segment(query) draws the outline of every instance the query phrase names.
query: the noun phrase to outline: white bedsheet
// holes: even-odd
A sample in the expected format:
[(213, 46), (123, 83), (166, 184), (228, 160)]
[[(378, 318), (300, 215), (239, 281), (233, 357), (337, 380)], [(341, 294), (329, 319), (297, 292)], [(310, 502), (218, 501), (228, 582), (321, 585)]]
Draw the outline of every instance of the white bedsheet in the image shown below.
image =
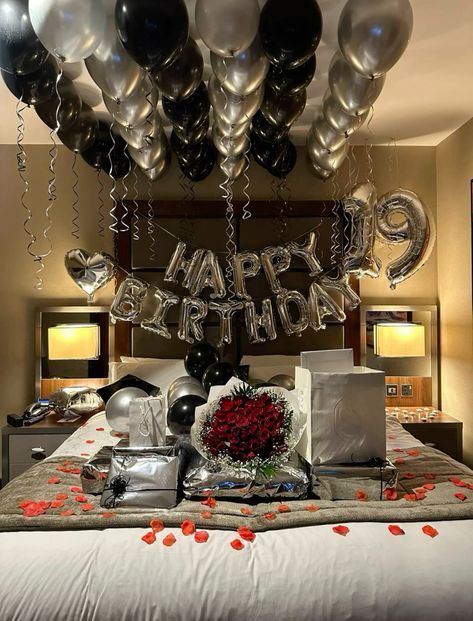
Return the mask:
[[(174, 532), (178, 542), (170, 549), (161, 544), (162, 532), (155, 544), (148, 546), (140, 540), (146, 529), (106, 529), (102, 531), (0, 533), (0, 621), (158, 621), (345, 621), (465, 621), (473, 617), (473, 520), (452, 522), (430, 522), (440, 533), (434, 540), (422, 534), (421, 523), (400, 524), (407, 534), (400, 537), (392, 536), (383, 523), (353, 523), (346, 537), (334, 534), (330, 525), (257, 533), (255, 541), (238, 552), (229, 545), (235, 534), (227, 531), (210, 531), (209, 542), (199, 545), (176, 529), (166, 529), (165, 533)], [(102, 415), (98, 415), (64, 444), (56, 454), (92, 452), (111, 437)], [(388, 424), (388, 442), (391, 447), (407, 448), (418, 443), (394, 421)], [(94, 444), (86, 444), (86, 439), (95, 439)], [(94, 431), (102, 426), (106, 431)]]

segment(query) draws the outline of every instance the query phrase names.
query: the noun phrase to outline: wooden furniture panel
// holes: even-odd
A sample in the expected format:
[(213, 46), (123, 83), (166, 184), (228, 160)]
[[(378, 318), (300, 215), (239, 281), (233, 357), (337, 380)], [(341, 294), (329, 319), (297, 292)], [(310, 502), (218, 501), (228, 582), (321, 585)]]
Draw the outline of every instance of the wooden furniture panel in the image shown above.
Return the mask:
[[(386, 407), (401, 407), (432, 406), (432, 377), (400, 376), (385, 376), (385, 384), (396, 384), (398, 388), (398, 395), (394, 397), (386, 395)], [(413, 388), (413, 392), (412, 397), (403, 397), (401, 394), (401, 384), (411, 384)]]
[(46, 433), (40, 434), (30, 433), (32, 434), (14, 435), (10, 435), (9, 450), (9, 460), (10, 464), (27, 464), (28, 467), (49, 456), (66, 440), (69, 434), (48, 434)]

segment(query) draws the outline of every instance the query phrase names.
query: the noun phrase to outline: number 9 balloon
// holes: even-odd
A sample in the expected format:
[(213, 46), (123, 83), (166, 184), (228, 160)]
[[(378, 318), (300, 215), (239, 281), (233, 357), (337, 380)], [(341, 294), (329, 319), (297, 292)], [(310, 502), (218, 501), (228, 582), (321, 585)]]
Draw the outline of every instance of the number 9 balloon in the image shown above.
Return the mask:
[[(428, 210), (416, 193), (401, 188), (386, 194), (379, 200), (377, 207), (377, 235), (381, 241), (390, 244), (397, 244), (408, 242), (407, 249), (402, 255), (387, 266), (386, 273), (392, 289), (418, 271), (429, 258), (435, 241), (435, 232), (433, 220)], [(400, 214), (406, 219), (402, 222), (398, 223), (394, 217)]]

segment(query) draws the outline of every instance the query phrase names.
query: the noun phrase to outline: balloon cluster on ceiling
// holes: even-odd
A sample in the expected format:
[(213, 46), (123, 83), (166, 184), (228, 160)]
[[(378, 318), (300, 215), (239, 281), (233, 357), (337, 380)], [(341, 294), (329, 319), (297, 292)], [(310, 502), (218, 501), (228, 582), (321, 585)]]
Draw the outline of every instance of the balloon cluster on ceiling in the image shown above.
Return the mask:
[[(231, 182), (244, 172), (249, 150), (256, 161), (277, 178), (285, 178), (296, 164), (297, 152), (288, 132), (306, 107), (306, 89), (315, 75), (317, 49), (323, 30), (323, 17), (316, 0), (267, 0), (261, 11), (257, 0), (195, 0), (195, 21), (198, 34), (211, 52), (212, 75), (207, 86), (203, 81), (203, 57), (197, 44), (189, 35), (189, 16), (184, 0), (0, 0), (0, 65), (4, 81), (13, 94), (26, 105), (34, 105), (39, 116), (68, 148), (81, 155), (89, 164), (118, 178), (130, 171), (129, 155), (152, 181), (159, 178), (168, 168), (172, 147), (184, 176), (198, 182), (211, 173), (216, 161)], [(398, 61), (410, 40), (413, 18), (409, 0), (347, 0), (338, 23), (339, 49), (330, 64), (328, 89), (322, 107), (313, 122), (306, 144), (312, 171), (321, 178), (328, 178), (340, 167), (348, 152), (348, 137), (362, 125), (383, 86), (386, 72)], [(63, 74), (63, 63), (83, 61), (102, 93), (104, 102), (112, 118), (112, 124), (98, 120), (93, 110), (80, 98), (72, 81)], [(164, 113), (174, 127), (169, 140), (163, 130), (163, 121), (156, 107), (161, 92)]]

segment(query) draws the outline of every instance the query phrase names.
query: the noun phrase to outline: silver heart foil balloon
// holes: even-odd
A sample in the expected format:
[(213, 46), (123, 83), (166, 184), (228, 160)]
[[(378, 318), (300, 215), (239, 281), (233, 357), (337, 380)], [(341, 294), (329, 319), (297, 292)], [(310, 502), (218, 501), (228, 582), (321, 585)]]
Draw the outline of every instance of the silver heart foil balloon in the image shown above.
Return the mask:
[(91, 255), (86, 251), (82, 249), (72, 249), (65, 254), (65, 266), (69, 275), (73, 280), (88, 296), (88, 303), (92, 305), (95, 292), (113, 279), (114, 275), (114, 261), (111, 256), (103, 252), (97, 252)]

